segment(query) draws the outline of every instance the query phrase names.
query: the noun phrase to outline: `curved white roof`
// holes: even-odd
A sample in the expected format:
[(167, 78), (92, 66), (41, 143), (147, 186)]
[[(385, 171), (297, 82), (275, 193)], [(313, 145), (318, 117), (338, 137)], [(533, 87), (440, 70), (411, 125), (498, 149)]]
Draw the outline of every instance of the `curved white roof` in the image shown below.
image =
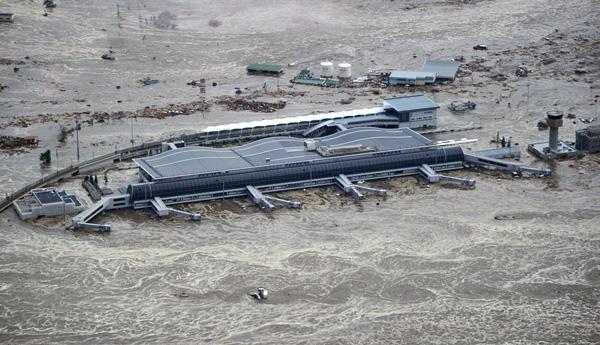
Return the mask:
[(214, 126), (207, 127), (203, 132), (208, 132), (258, 127), (259, 126), (264, 126), (285, 124), (309, 121), (321, 121), (326, 119), (343, 118), (348, 116), (371, 115), (379, 114), (384, 112), (384, 107), (377, 107), (373, 108), (354, 110), (319, 114), (300, 116), (289, 117), (254, 121), (248, 122)]

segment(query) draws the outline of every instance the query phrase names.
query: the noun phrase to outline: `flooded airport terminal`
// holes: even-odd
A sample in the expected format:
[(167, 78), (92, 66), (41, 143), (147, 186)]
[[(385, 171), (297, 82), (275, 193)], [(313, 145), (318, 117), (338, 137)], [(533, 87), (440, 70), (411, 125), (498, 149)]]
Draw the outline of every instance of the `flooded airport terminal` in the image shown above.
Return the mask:
[(31, 1), (5, 0), (0, 7), (0, 139), (0, 344), (597, 344), (600, 337), (600, 148), (600, 64), (600, 12), (596, 0), (374, 1), (197, 1), (187, 0)]

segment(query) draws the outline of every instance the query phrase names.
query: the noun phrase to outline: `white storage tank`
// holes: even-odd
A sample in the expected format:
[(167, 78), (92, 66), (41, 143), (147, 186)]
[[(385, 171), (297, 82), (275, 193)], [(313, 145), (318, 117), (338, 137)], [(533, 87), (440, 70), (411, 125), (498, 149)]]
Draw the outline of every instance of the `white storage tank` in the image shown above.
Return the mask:
[(333, 77), (334, 73), (334, 67), (333, 63), (328, 61), (325, 61), (320, 63), (321, 73), (320, 71), (320, 76), (324, 78), (329, 78)]
[(352, 75), (351, 70), (351, 64), (349, 63), (339, 63), (337, 70), (339, 79), (340, 78), (347, 78), (347, 79), (351, 78)]

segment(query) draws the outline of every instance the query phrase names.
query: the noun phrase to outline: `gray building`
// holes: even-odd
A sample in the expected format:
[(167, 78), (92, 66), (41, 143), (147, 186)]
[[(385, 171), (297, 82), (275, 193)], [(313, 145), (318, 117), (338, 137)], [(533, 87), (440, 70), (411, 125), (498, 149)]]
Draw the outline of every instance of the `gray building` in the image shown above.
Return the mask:
[(421, 69), (422, 72), (436, 73), (436, 75), (438, 80), (454, 80), (461, 64), (453, 60), (426, 60), (426, 61)]
[(208, 127), (200, 133), (183, 140), (203, 143), (204, 145), (216, 142), (248, 140), (253, 140), (273, 136), (311, 136), (317, 126), (340, 124), (348, 128), (369, 126), (382, 127), (408, 127), (414, 129), (426, 127), (436, 127), (438, 104), (426, 96), (420, 95), (386, 98), (382, 107), (291, 117), (263, 120), (214, 126)]
[(433, 84), (435, 83), (437, 74), (433, 72), (411, 71), (392, 71), (389, 77), (388, 85), (420, 85)]
[(590, 153), (595, 153), (600, 152), (600, 124), (595, 126), (591, 126), (587, 128), (576, 131), (576, 149), (582, 151), (586, 151)]
[(87, 206), (77, 195), (68, 193), (64, 191), (58, 192), (53, 189), (36, 189), (32, 190), (31, 194), (13, 202), (13, 206), (20, 218), (24, 220), (37, 218), (70, 214), (83, 211)]
[(384, 108), (386, 112), (398, 117), (401, 122), (409, 123), (411, 128), (432, 128), (437, 126), (437, 110), (440, 106), (428, 97), (422, 96), (407, 96), (405, 97), (400, 97), (384, 99)]

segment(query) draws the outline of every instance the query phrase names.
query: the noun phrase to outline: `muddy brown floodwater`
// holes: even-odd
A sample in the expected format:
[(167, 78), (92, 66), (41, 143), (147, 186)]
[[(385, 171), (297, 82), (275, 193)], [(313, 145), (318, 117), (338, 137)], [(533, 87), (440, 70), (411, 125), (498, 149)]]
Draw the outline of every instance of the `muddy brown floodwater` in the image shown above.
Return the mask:
[[(426, 186), (413, 177), (367, 183), (389, 190), (387, 200), (371, 196), (360, 204), (330, 187), (282, 194), (304, 202), (300, 210), (279, 209), (266, 215), (244, 198), (186, 205), (182, 208), (203, 214), (201, 224), (177, 218), (159, 219), (144, 211), (109, 212), (97, 220), (113, 224), (113, 232), (103, 235), (65, 231), (62, 217), (22, 223), (11, 209), (0, 214), (0, 342), (8, 344), (388, 344), (600, 344), (600, 157), (591, 156), (571, 161), (543, 163), (523, 152), (523, 163), (553, 169), (553, 178), (515, 178), (501, 173), (473, 170), (452, 173), (477, 179), (474, 190), (441, 185)], [(74, 119), (89, 120), (87, 112), (125, 112), (124, 116), (84, 125), (80, 134), (82, 160), (128, 145), (197, 131), (210, 125), (381, 105), (382, 97), (422, 92), (440, 103), (439, 126), (482, 125), (482, 130), (437, 135), (434, 139), (478, 138), (464, 150), (486, 148), (497, 131), (522, 145), (548, 137), (534, 126), (547, 110), (557, 109), (583, 117), (599, 117), (600, 5), (596, 0), (410, 1), (319, 1), (63, 0), (44, 17), (41, 1), (3, 0), (0, 10), (17, 13), (14, 24), (0, 24), (0, 85), (0, 133), (39, 136), (42, 144), (36, 149), (0, 152), (0, 193), (8, 193), (75, 160), (74, 137), (58, 142), (60, 126), (72, 126)], [(452, 84), (419, 90), (387, 88), (375, 94), (369, 89), (323, 89), (290, 85), (288, 80), (304, 67), (313, 67), (325, 59), (351, 62), (356, 76), (377, 68), (417, 69), (427, 57), (463, 57), (464, 73)], [(215, 105), (208, 112), (157, 119), (127, 117), (128, 111), (200, 101), (199, 90), (185, 83), (198, 78), (208, 78), (207, 100), (232, 94), (239, 83), (247, 94), (260, 89), (266, 78), (269, 89), (291, 91), (259, 97), (268, 102), (286, 100), (286, 108), (274, 113), (232, 112)], [(244, 75), (247, 62), (298, 62), (279, 79)], [(109, 187), (120, 187), (136, 179), (135, 169), (109, 170)], [(474, 112), (451, 114), (446, 107), (454, 99), (468, 99), (479, 104)], [(561, 130), (562, 138), (574, 141), (574, 131), (586, 125), (570, 119)], [(247, 295), (261, 285), (269, 289), (269, 300), (259, 304)], [(177, 28), (158, 27), (152, 19), (166, 10), (177, 16), (167, 20)], [(54, 153), (51, 167), (40, 167), (37, 156), (48, 148)], [(84, 195), (79, 177), (66, 181), (60, 186)], [(525, 79), (515, 76), (515, 67), (525, 63), (531, 71)], [(144, 87), (137, 81), (148, 76), (161, 82)], [(99, 59), (109, 49), (115, 50), (115, 62)], [(471, 46), (488, 43), (489, 51), (474, 51)], [(351, 105), (340, 105), (340, 100), (355, 97)]]

